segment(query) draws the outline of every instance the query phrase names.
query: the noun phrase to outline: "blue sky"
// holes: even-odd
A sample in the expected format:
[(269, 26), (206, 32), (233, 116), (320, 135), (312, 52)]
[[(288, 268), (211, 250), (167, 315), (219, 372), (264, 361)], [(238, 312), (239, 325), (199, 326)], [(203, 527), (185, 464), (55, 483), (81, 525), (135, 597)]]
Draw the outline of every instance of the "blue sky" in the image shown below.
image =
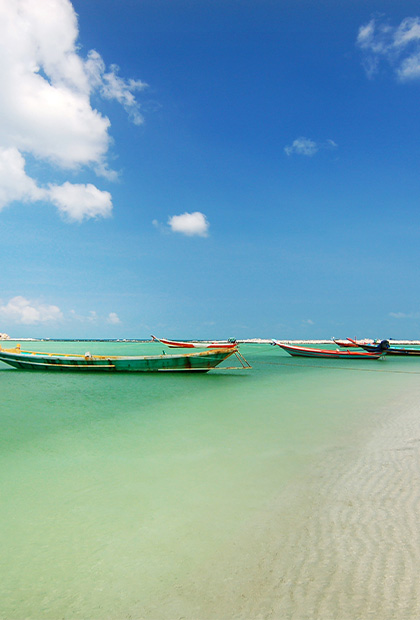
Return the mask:
[(420, 337), (419, 269), (420, 257), (420, 144), (420, 10), (418, 2), (404, 1), (192, 0), (51, 0), (0, 0), (0, 73), (3, 84), (0, 95), (0, 331), (16, 337), (93, 338), (147, 338), (152, 333), (171, 338), (239, 338)]

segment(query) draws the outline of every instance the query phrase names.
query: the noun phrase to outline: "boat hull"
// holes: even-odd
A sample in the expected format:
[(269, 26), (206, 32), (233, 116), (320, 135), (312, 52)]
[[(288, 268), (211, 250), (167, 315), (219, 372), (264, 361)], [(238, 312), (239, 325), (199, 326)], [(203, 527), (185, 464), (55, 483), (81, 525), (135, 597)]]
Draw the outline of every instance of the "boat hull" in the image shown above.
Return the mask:
[(276, 341), (272, 344), (276, 344), (292, 356), (321, 358), (336, 359), (379, 359), (385, 355), (384, 351), (372, 353), (366, 352), (358, 352), (351, 350), (340, 351), (338, 350), (317, 349), (288, 345)]
[(171, 348), (199, 348), (216, 349), (220, 348), (229, 349), (234, 349), (238, 346), (236, 342), (221, 341), (207, 342), (181, 341), (174, 341), (161, 338), (160, 339), (152, 335), (152, 340), (159, 342)]
[(39, 371), (105, 372), (200, 372), (208, 372), (236, 352), (236, 349), (216, 349), (218, 350), (172, 355), (146, 356), (137, 357), (133, 356), (81, 356), (48, 354), (44, 353), (11, 350), (7, 351), (0, 350), (0, 361), (20, 370)]
[[(396, 356), (420, 356), (420, 349), (393, 348), (391, 345), (386, 351), (387, 355)], [(369, 346), (371, 345), (359, 345), (363, 350), (370, 352), (375, 352), (375, 345)]]
[(341, 347), (346, 348), (356, 348), (366, 343), (363, 341), (359, 342), (361, 341), (346, 340), (342, 340), (334, 339), (334, 343)]

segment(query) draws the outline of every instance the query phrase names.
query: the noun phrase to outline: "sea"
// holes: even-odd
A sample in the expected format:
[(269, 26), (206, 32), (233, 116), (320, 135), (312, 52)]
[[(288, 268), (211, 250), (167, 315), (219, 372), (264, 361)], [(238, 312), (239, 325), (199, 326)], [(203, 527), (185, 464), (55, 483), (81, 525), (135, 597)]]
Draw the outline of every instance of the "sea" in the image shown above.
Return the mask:
[[(383, 581), (390, 569), (383, 551), (375, 551), (375, 533), (365, 538), (354, 524), (355, 514), (366, 532), (374, 519), (386, 518), (382, 507), (369, 505), (388, 468), (370, 463), (376, 485), (361, 499), (353, 480), (368, 480), (370, 471), (359, 466), (374, 438), (405, 411), (407, 396), (419, 395), (420, 358), (386, 358), (380, 361), (295, 358), (269, 344), (242, 344), (239, 349), (253, 369), (223, 369), (232, 359), (207, 374), (25, 372), (0, 364), (0, 619), (5, 620), (224, 620), (298, 619), (415, 618), (418, 597), (407, 573), (391, 572), (399, 589), (406, 582), (405, 615), (398, 615), (395, 599), (389, 606), (371, 582)], [(153, 355), (162, 353), (163, 345), (149, 342), (42, 342), (20, 343), (25, 350), (112, 355)], [(371, 569), (357, 559), (365, 553)], [(393, 540), (391, 529), (384, 535), (385, 541)]]

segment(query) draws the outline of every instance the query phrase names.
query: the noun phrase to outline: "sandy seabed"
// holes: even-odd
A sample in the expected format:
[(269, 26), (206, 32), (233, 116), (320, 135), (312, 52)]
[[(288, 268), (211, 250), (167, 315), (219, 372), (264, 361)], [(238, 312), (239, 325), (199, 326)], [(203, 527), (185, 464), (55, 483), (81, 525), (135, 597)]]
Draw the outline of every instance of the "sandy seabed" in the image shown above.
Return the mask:
[[(385, 620), (414, 620), (420, 618), (420, 390), (382, 408), (382, 424), (364, 444), (358, 446), (351, 458), (338, 459), (336, 454), (331, 454), (313, 473), (313, 482), (307, 484), (307, 498), (300, 514), (289, 514), (280, 518), (278, 531), (274, 522), (264, 534), (270, 535), (272, 543), (267, 551), (259, 580), (250, 582), (248, 592), (244, 592), (233, 618), (311, 620), (363, 620), (369, 618)], [(298, 511), (301, 500), (291, 498), (291, 507)]]
[[(420, 617), (420, 387), (416, 392), (383, 406), (375, 419), (375, 424), (354, 447), (338, 446), (326, 453), (308, 477), (287, 489), (255, 523), (251, 534), (236, 541), (236, 549), (226, 549), (226, 555), (208, 567), (208, 588), (205, 594), (192, 584), (189, 592), (182, 591), (179, 607), (172, 599), (172, 617), (199, 620), (416, 620)], [(221, 564), (226, 578), (219, 581)], [(185, 606), (186, 594), (191, 606)]]

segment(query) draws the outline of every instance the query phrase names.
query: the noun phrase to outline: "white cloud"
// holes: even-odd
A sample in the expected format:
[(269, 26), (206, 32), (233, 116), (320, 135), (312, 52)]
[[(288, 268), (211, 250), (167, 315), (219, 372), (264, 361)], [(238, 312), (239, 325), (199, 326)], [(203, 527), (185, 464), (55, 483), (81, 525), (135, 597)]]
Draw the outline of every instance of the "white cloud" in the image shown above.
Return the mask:
[(396, 312), (392, 312), (388, 314), (393, 318), (400, 319), (418, 319), (420, 318), (420, 314), (419, 312), (411, 313), (406, 313), (400, 312), (394, 313)]
[(318, 147), (316, 143), (309, 139), (304, 137), (300, 137), (293, 141), (292, 145), (284, 147), (284, 149), (287, 155), (290, 155), (294, 153), (308, 156), (312, 156), (318, 151)]
[(317, 143), (309, 138), (304, 137), (300, 137), (295, 139), (291, 145), (284, 148), (284, 150), (288, 156), (294, 154), (303, 155), (311, 157), (317, 153), (321, 149), (327, 149), (336, 148), (337, 144), (332, 140), (329, 139), (325, 142), (321, 143)]
[(379, 70), (380, 64), (383, 59), (393, 70), (398, 80), (403, 81), (415, 80), (420, 78), (420, 17), (410, 17), (402, 20), (398, 27), (391, 26), (374, 18), (368, 23), (359, 28), (356, 44), (363, 52), (363, 64), (368, 77), (373, 77)]
[(325, 142), (324, 148), (337, 148), (338, 145), (333, 140), (329, 139)]
[(106, 316), (100, 316), (96, 311), (92, 310), (86, 315), (78, 314), (74, 309), (66, 312), (62, 311), (57, 305), (47, 304), (39, 300), (28, 299), (23, 296), (15, 296), (7, 302), (0, 300), (0, 318), (1, 324), (25, 325), (53, 324), (58, 322), (62, 324), (67, 324), (76, 321), (81, 323), (94, 324), (109, 324), (118, 325), (122, 323), (116, 312), (111, 312)]
[(406, 81), (418, 79), (420, 78), (420, 51), (404, 59), (397, 70), (397, 77), (402, 81)]
[(173, 232), (178, 232), (190, 236), (198, 236), (207, 237), (208, 235), (209, 223), (206, 217), (203, 213), (199, 212), (187, 213), (187, 212), (181, 215), (176, 215), (169, 218), (168, 225)]
[(63, 315), (58, 306), (45, 304), (38, 301), (31, 301), (21, 296), (16, 296), (4, 305), (0, 305), (0, 320), (16, 324), (34, 325), (42, 323), (51, 323), (63, 320)]
[(400, 47), (404, 47), (408, 45), (413, 42), (418, 44), (420, 41), (420, 20), (417, 16), (413, 18), (405, 18), (401, 23), (395, 32), (394, 41), (395, 46)]
[(87, 218), (106, 217), (110, 217), (112, 210), (112, 202), (110, 192), (98, 190), (94, 185), (90, 184), (85, 185), (81, 184), (73, 184), (66, 182), (60, 186), (51, 186), (48, 193), (52, 202), (58, 207), (59, 211), (71, 221), (76, 221), (80, 222)]
[(112, 211), (112, 198), (109, 192), (99, 190), (93, 184), (72, 184), (66, 181), (62, 186), (52, 185), (47, 188), (40, 188), (33, 179), (27, 175), (24, 169), (25, 161), (21, 153), (14, 147), (6, 149), (0, 147), (0, 210), (12, 201), (19, 201), (30, 202), (44, 200), (51, 201), (69, 221), (81, 221), (88, 218), (110, 216)]
[(42, 199), (45, 195), (45, 192), (39, 188), (34, 180), (27, 176), (24, 169), (25, 161), (21, 153), (15, 147), (5, 148), (0, 148), (0, 210), (9, 203), (16, 200), (29, 201), (34, 201)]
[(110, 313), (109, 314), (107, 320), (108, 323), (116, 325), (117, 324), (121, 324), (121, 321), (118, 316), (117, 313), (113, 312), (112, 312)]
[[(25, 175), (25, 156), (31, 155), (47, 164), (75, 170), (83, 166), (91, 167), (97, 174), (111, 180), (117, 175), (109, 168), (106, 158), (110, 142), (109, 129), (111, 121), (91, 106), (91, 95), (95, 92), (104, 98), (117, 100), (126, 110), (134, 123), (141, 124), (142, 118), (134, 93), (145, 88), (145, 84), (137, 80), (126, 80), (117, 75), (118, 68), (113, 64), (108, 71), (100, 55), (95, 51), (89, 52), (86, 59), (82, 58), (77, 45), (78, 27), (76, 15), (70, 0), (0, 0), (0, 208), (12, 200), (50, 200), (52, 195), (39, 187), (37, 181)], [(82, 218), (78, 213), (77, 220), (102, 215), (101, 209), (94, 210), (89, 202)], [(8, 165), (12, 174), (6, 178)], [(50, 176), (54, 174), (54, 168), (49, 169)]]
[(110, 312), (107, 317), (100, 315), (95, 311), (91, 310), (87, 315), (78, 314), (73, 308), (68, 314), (66, 318), (72, 321), (76, 321), (81, 323), (96, 324), (104, 324), (106, 323), (116, 325), (122, 323), (116, 312)]
[(126, 80), (117, 75), (119, 71), (119, 67), (114, 64), (110, 66), (110, 71), (106, 72), (105, 64), (102, 58), (95, 50), (91, 50), (88, 55), (85, 67), (90, 79), (90, 83), (99, 90), (103, 97), (110, 100), (114, 99), (122, 105), (129, 115), (132, 121), (138, 125), (143, 123), (143, 118), (140, 112), (139, 105), (133, 93), (135, 91), (143, 91), (148, 85), (140, 80)]
[(78, 314), (75, 310), (71, 309), (69, 313), (69, 318), (73, 321), (77, 321), (83, 323), (96, 323), (99, 319), (98, 315), (96, 311), (89, 311), (89, 315), (82, 315)]
[(61, 185), (51, 185), (47, 188), (41, 188), (24, 172), (25, 161), (21, 153), (15, 148), (4, 149), (0, 148), (0, 210), (14, 200), (20, 200), (26, 202), (31, 202), (39, 200), (47, 200), (52, 202), (63, 216), (71, 222), (80, 222), (87, 218), (100, 217), (109, 217), (112, 212), (112, 198), (109, 192), (102, 191), (90, 183), (86, 185), (72, 184), (67, 181)]

